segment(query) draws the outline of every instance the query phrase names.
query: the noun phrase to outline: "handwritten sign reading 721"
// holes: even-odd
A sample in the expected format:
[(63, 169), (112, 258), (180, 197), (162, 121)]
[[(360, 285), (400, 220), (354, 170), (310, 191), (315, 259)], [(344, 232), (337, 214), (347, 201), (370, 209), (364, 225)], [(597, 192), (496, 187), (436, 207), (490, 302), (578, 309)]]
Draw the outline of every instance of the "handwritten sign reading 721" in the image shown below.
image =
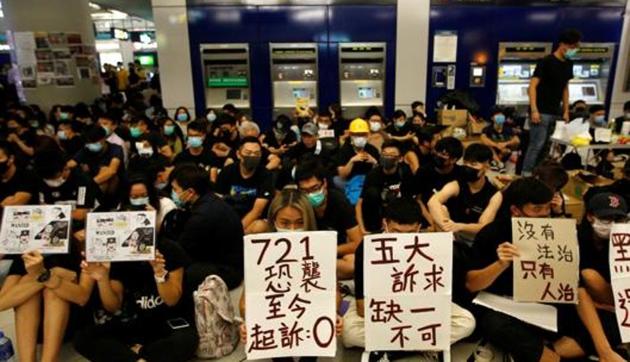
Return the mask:
[(337, 239), (336, 232), (290, 232), (249, 235), (244, 238), (247, 342), (246, 351), (248, 359), (308, 356), (334, 356), (336, 349), (335, 322), (336, 316), (335, 304), (336, 300), (336, 255)]

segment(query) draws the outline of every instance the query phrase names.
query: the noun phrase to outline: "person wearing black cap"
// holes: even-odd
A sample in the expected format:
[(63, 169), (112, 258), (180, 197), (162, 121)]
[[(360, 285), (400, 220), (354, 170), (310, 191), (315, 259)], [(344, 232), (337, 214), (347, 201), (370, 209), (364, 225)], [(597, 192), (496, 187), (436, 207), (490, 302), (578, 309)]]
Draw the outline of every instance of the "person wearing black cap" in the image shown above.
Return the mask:
[(627, 204), (621, 196), (606, 191), (593, 196), (587, 204), (587, 213), (578, 230), (578, 238), (580, 254), (580, 274), (582, 287), (579, 291), (580, 301), (577, 308), (583, 324), (567, 329), (574, 333), (570, 336), (579, 343), (586, 353), (597, 353), (602, 361), (626, 361), (628, 356), (624, 359), (614, 350), (621, 342), (614, 311), (615, 302), (611, 282), (609, 263), (609, 238), (613, 223), (624, 223), (628, 221), (627, 210)]
[(595, 195), (602, 192), (609, 192), (617, 194), (623, 197), (626, 203), (626, 204), (630, 204), (630, 159), (624, 163), (623, 173), (624, 177), (616, 181), (611, 184), (606, 186), (592, 187), (584, 194), (583, 199), (585, 204), (588, 204), (589, 200)]
[(306, 122), (301, 129), (301, 141), (293, 147), (286, 153), (286, 157), (295, 164), (306, 155), (314, 155), (324, 166), (328, 166), (331, 160), (331, 154), (323, 147), (321, 142), (318, 137), (319, 133), (319, 128), (314, 122)]
[(285, 115), (279, 115), (273, 125), (262, 137), (263, 146), (269, 150), (273, 154), (281, 156), (287, 152), (291, 146), (297, 144), (297, 136), (291, 129), (291, 120)]

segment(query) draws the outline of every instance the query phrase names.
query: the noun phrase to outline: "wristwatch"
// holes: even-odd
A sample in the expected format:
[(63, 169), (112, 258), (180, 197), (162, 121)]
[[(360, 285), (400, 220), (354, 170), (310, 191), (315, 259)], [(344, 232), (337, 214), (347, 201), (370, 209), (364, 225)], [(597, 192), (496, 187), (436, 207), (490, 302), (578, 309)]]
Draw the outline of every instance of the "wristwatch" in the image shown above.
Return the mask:
[(156, 282), (156, 283), (160, 284), (165, 283), (167, 279), (168, 271), (165, 271), (161, 276), (155, 275), (154, 274), (154, 278)]
[(51, 273), (49, 269), (47, 269), (39, 275), (37, 279), (38, 282), (41, 283), (45, 283), (50, 280), (51, 274)]

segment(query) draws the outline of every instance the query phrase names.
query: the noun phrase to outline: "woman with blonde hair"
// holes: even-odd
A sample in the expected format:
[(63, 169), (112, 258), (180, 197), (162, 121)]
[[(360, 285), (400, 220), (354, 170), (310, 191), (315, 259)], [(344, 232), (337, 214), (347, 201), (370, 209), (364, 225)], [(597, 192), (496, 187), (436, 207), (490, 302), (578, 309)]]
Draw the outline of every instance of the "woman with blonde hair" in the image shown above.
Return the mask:
[[(257, 220), (255, 223), (254, 233), (273, 232), (290, 232), (313, 231), (317, 231), (316, 219), (313, 209), (305, 194), (296, 189), (289, 188), (285, 188), (278, 194), (273, 199), (268, 209), (268, 215), (266, 220)], [(241, 317), (245, 318), (245, 289), (243, 289), (240, 300), (239, 306)], [(241, 342), (246, 345), (247, 335), (245, 325), (245, 321), (241, 326)], [(337, 335), (340, 335), (342, 328), (342, 319), (338, 317), (336, 327)], [(273, 362), (282, 362), (293, 361), (293, 358), (273, 358)], [(304, 362), (316, 361), (317, 357), (302, 357), (299, 361)], [(337, 293), (337, 308), (339, 308), (339, 293)]]

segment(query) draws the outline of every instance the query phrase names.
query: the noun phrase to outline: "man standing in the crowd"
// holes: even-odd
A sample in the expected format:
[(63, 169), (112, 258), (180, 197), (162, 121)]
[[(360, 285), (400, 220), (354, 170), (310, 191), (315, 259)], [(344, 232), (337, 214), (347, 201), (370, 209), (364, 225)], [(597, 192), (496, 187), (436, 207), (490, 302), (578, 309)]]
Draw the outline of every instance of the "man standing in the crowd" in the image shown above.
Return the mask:
[[(540, 60), (530, 82), (529, 91), (530, 109), (531, 113), (529, 125), (530, 131), (529, 143), (523, 163), (523, 175), (530, 175), (535, 167), (538, 159), (548, 139), (549, 131), (556, 119), (563, 119), (569, 122), (569, 92), (568, 83), (573, 77), (573, 60), (576, 56), (581, 38), (581, 32), (570, 28), (561, 34), (558, 47), (553, 53)], [(559, 110), (562, 103), (562, 111)]]

